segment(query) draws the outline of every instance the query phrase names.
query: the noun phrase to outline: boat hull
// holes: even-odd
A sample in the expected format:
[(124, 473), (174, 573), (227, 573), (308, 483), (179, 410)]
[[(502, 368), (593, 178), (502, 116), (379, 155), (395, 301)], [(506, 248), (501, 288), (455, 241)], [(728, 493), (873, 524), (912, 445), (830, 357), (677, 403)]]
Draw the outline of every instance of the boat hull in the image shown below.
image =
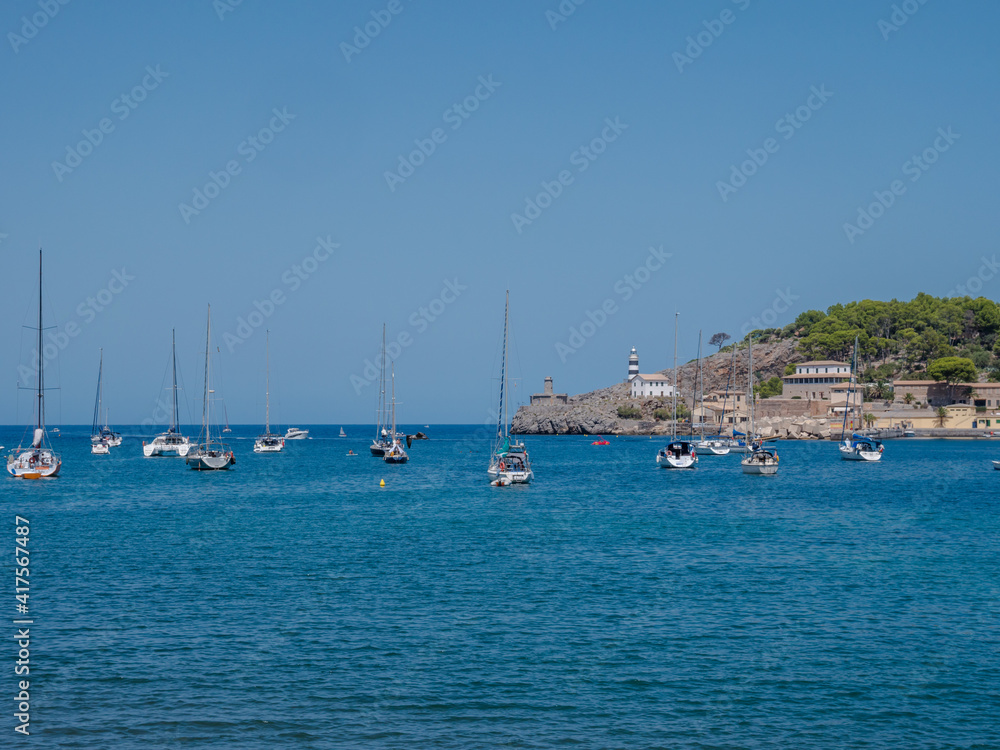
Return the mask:
[(35, 479), (53, 477), (57, 476), (61, 468), (61, 459), (55, 454), (48, 450), (39, 451), (35, 450), (27, 450), (15, 456), (12, 452), (8, 457), (7, 470), (10, 475), (16, 478)]
[(507, 470), (501, 471), (495, 466), (491, 466), (487, 473), (491, 480), (495, 482), (499, 481), (501, 485), (506, 484), (527, 484), (531, 482), (534, 477), (533, 471), (529, 469), (525, 471), (509, 471)]
[(186, 457), (193, 447), (191, 443), (186, 441), (182, 442), (166, 442), (156, 437), (152, 442), (143, 445), (143, 453), (145, 457)]
[(670, 455), (657, 455), (656, 461), (658, 466), (667, 469), (691, 469), (696, 467), (697, 461), (697, 457), (688, 455), (684, 455), (677, 457)]
[(1000, 470), (1000, 461), (992, 461), (993, 467), (996, 470)]
[(860, 451), (840, 446), (840, 454), (842, 459), (852, 461), (876, 462), (880, 461), (882, 456), (881, 452), (875, 451)]
[(777, 474), (778, 466), (776, 463), (770, 463), (752, 462), (747, 459), (742, 462), (742, 469), (744, 474), (753, 475), (764, 475), (769, 476)]
[(185, 460), (190, 469), (201, 471), (227, 470), (234, 464), (234, 457), (232, 452), (218, 454), (214, 453), (203, 453), (189, 454)]
[(290, 428), (287, 432), (284, 438), (286, 440), (299, 440), (306, 439), (309, 433), (309, 430), (299, 430), (294, 428)]
[(383, 457), (387, 449), (387, 446), (376, 443), (373, 443), (370, 447), (370, 451), (372, 456), (377, 457)]
[(92, 447), (91, 451), (93, 455), (110, 455), (110, 446), (106, 443), (94, 443)]
[(716, 456), (727, 455), (730, 453), (731, 449), (728, 445), (716, 442), (704, 442), (695, 444), (696, 449), (700, 455), (718, 455)]

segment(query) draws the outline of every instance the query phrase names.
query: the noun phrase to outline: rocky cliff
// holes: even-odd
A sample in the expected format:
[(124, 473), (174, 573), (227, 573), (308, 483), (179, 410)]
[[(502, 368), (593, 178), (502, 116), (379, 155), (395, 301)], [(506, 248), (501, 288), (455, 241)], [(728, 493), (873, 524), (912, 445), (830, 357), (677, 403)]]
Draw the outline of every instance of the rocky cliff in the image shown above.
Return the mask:
[[(512, 430), (519, 434), (669, 434), (672, 430), (669, 422), (657, 421), (652, 414), (657, 409), (670, 407), (670, 399), (658, 398), (632, 401), (628, 384), (620, 383), (610, 387), (571, 397), (566, 405), (521, 406), (513, 420)], [(704, 391), (725, 390), (730, 379), (730, 390), (746, 390), (748, 364), (746, 348), (736, 351), (735, 361), (731, 352), (721, 352), (704, 358), (702, 362)], [(761, 380), (783, 375), (787, 363), (804, 361), (804, 357), (796, 351), (796, 339), (754, 345), (754, 371)], [(697, 374), (697, 361), (692, 361), (678, 368), (679, 399), (691, 407)], [(641, 419), (620, 419), (616, 413), (620, 406), (638, 407), (642, 413)], [(673, 369), (661, 371), (666, 379), (673, 382)], [(772, 428), (784, 427), (784, 434), (788, 435), (788, 428), (783, 423)]]

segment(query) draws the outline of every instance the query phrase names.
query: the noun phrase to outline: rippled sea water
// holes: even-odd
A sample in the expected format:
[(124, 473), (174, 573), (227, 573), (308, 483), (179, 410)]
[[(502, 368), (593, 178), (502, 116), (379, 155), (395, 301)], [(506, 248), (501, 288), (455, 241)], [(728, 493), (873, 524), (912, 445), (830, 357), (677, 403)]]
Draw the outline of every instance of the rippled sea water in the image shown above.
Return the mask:
[[(881, 465), (842, 462), (833, 443), (781, 443), (778, 477), (744, 477), (735, 457), (703, 457), (696, 471), (665, 471), (654, 465), (659, 439), (614, 438), (603, 448), (582, 437), (528, 437), (537, 482), (527, 487), (492, 488), (485, 474), (489, 446), (472, 427), (428, 427), (431, 440), (414, 444), (409, 465), (390, 468), (367, 454), (371, 428), (347, 427), (349, 438), (336, 439), (337, 428), (312, 428), (312, 440), (290, 442), (282, 455), (253, 455), (250, 429), (233, 433), (238, 461), (233, 472), (193, 473), (178, 459), (144, 459), (139, 438), (129, 438), (108, 457), (90, 456), (85, 430), (63, 430), (63, 476), (43, 483), (0, 479), (10, 546), (17, 512), (31, 521), (32, 742), (44, 748), (775, 748), (1000, 748), (1000, 473), (991, 469), (1000, 441), (890, 441)], [(21, 430), (2, 430), (0, 444), (15, 445)], [(13, 669), (2, 684), (13, 699)]]

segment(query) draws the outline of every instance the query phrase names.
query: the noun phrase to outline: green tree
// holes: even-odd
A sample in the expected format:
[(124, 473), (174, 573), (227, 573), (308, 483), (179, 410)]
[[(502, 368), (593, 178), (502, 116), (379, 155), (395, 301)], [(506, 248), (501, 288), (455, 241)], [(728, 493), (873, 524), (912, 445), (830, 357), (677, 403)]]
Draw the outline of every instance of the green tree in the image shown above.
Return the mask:
[(867, 427), (871, 427), (878, 419), (873, 413), (868, 412), (863, 414), (863, 419)]
[(640, 408), (635, 406), (618, 406), (617, 413), (618, 417), (624, 419), (640, 419), (642, 416), (642, 412)]
[(927, 369), (928, 375), (937, 381), (943, 381), (947, 383), (952, 401), (954, 401), (953, 393), (955, 384), (962, 382), (974, 382), (978, 377), (978, 373), (974, 363), (970, 359), (958, 357), (943, 357), (929, 363)]
[(907, 392), (903, 398), (904, 403), (908, 405), (912, 404), (914, 400), (913, 393)]
[(713, 335), (709, 340), (709, 344), (717, 346), (719, 351), (721, 351), (722, 346), (731, 338), (728, 333), (720, 332)]
[(942, 406), (938, 407), (935, 413), (939, 421), (939, 426), (943, 428), (945, 425), (946, 420), (948, 416), (948, 410)]

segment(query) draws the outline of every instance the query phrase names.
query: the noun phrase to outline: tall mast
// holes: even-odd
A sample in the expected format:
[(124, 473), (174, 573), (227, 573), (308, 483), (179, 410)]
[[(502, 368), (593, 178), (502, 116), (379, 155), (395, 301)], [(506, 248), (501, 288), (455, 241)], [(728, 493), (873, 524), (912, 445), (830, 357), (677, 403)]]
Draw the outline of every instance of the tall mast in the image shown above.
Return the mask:
[(509, 291), (507, 289), (505, 305), (505, 317), (503, 339), (504, 342), (503, 347), (501, 371), (500, 402), (498, 413), (497, 435), (498, 445), (500, 438), (505, 437), (507, 428), (506, 421), (506, 378), (505, 367), (507, 351), (508, 318), (509, 302)]
[(678, 384), (677, 369), (677, 344), (678, 322), (679, 312), (675, 312), (674, 350), (673, 365), (673, 374), (674, 378), (673, 389), (673, 414), (672, 418), (673, 424), (673, 435), (672, 440), (676, 440), (677, 434), (677, 388)]
[[(700, 384), (700, 410), (701, 412), (699, 422), (700, 434), (703, 441), (704, 439), (704, 392), (703, 381), (702, 358), (702, 331), (699, 329), (698, 360), (698, 381)], [(696, 388), (695, 396), (698, 397), (698, 389)]]
[(392, 440), (395, 441), (396, 429), (396, 417), (395, 406), (394, 383), (394, 361), (391, 366), (392, 366), (392, 435)]
[[(100, 350), (99, 380), (99, 402), (98, 413), (103, 407), (103, 347)], [(105, 421), (105, 426), (107, 426), (107, 417)]]
[(172, 409), (170, 431), (175, 433), (178, 427), (177, 422), (178, 403), (177, 394), (176, 359), (175, 330), (172, 329)]
[(755, 433), (755, 396), (753, 388), (753, 371), (752, 348), (752, 332), (748, 334), (748, 400), (750, 424), (750, 428), (748, 432), (748, 437), (752, 438)]
[(381, 440), (383, 436), (382, 434), (386, 421), (386, 416), (385, 369), (386, 347), (386, 324), (383, 322), (382, 356), (382, 360), (380, 374), (380, 387), (378, 413), (377, 440)]
[(269, 413), (269, 329), (266, 332), (266, 415), (265, 434), (270, 434)]
[(209, 428), (210, 410), (210, 396), (211, 392), (209, 383), (210, 371), (210, 330), (211, 326), (210, 309), (210, 303), (208, 309), (207, 335), (206, 352), (205, 375), (203, 410), (203, 424), (202, 431), (206, 445), (210, 442)]
[(849, 384), (847, 398), (845, 403), (842, 427), (842, 432), (841, 439), (845, 439), (847, 419), (849, 410), (852, 408), (853, 394), (854, 374), (856, 370), (857, 355), (858, 337), (856, 336), (852, 357), (851, 372), (849, 378)]
[(38, 332), (37, 385), (37, 399), (38, 403), (37, 408), (37, 413), (36, 428), (44, 430), (44, 399), (43, 395), (44, 387), (44, 365), (42, 331), (42, 250), (40, 247), (39, 254), (39, 296), (38, 319)]
[(101, 404), (102, 382), (103, 351), (101, 348), (101, 364), (99, 368), (99, 378), (97, 387), (97, 391), (95, 399), (95, 407), (92, 428), (92, 437), (98, 434), (98, 428), (100, 416)]

